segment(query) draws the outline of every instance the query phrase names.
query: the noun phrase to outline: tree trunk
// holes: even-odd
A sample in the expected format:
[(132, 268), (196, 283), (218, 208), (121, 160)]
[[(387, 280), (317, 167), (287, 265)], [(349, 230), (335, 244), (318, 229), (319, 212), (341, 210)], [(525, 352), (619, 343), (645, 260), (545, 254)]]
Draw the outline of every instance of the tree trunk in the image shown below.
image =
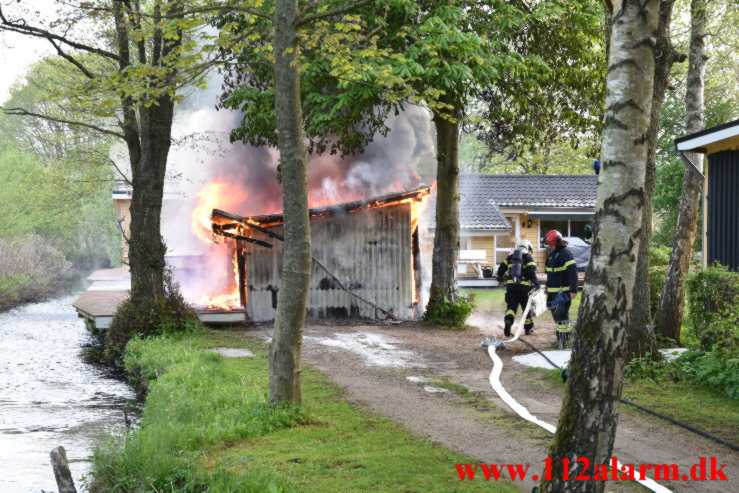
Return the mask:
[[(680, 332), (683, 318), (684, 300), (684, 286), (692, 254), (695, 239), (702, 186), (702, 179), (692, 170), (685, 166), (684, 179), (675, 237), (669, 265), (659, 305), (655, 318), (656, 331), (664, 336), (680, 342)], [(704, 129), (704, 90), (705, 68), (707, 59), (705, 43), (706, 13), (706, 0), (691, 0), (691, 33), (689, 63), (686, 92), (686, 133), (690, 134)], [(686, 153), (687, 157), (694, 163), (699, 170), (703, 171), (703, 155), (696, 153)]]
[(626, 337), (629, 328), (636, 274), (636, 257), (640, 240), (647, 154), (647, 134), (649, 130), (655, 57), (655, 38), (659, 14), (659, 0), (622, 0), (614, 3), (605, 115), (601, 154), (603, 166), (599, 179), (596, 208), (594, 240), (576, 329), (577, 335), (569, 370), (569, 376), (555, 436), (549, 451), (553, 463), (551, 480), (542, 480), (541, 492), (603, 492), (606, 481), (573, 481), (563, 479), (563, 458), (570, 461), (569, 475), (573, 477), (582, 472), (582, 463), (576, 460), (582, 456), (590, 461), (591, 469), (609, 463), (617, 425), (625, 362)]
[[(125, 95), (121, 99), (123, 119), (121, 125), (128, 148), (132, 172), (132, 197), (130, 209), (131, 216), (129, 245), (129, 263), (131, 274), (131, 301), (143, 310), (147, 306), (164, 302), (164, 276), (166, 248), (161, 237), (160, 225), (165, 173), (170, 146), (174, 106), (172, 96), (160, 96), (152, 105), (140, 109), (137, 116), (131, 100)], [(120, 0), (113, 1), (114, 18), (119, 56), (119, 69), (123, 73), (131, 67), (130, 39), (125, 17), (127, 12)], [(169, 54), (180, 46), (181, 38), (167, 40), (163, 52), (152, 58), (152, 64), (161, 63), (160, 56)], [(139, 63), (145, 63), (145, 56), (139, 55)], [(161, 31), (156, 31), (155, 39), (161, 39)]]
[(655, 185), (657, 140), (661, 119), (661, 111), (672, 65), (676, 62), (685, 60), (685, 55), (676, 51), (671, 42), (670, 29), (674, 0), (662, 0), (660, 7), (660, 13), (655, 52), (656, 59), (661, 62), (655, 64), (654, 79), (650, 124), (647, 136), (648, 153), (645, 177), (645, 199), (642, 218), (642, 233), (637, 258), (636, 282), (634, 290), (634, 305), (631, 317), (632, 325), (629, 330), (628, 337), (627, 360), (648, 354), (657, 361), (661, 356), (657, 348), (655, 333), (652, 327), (649, 284), (649, 251), (652, 235), (652, 221), (653, 213), (652, 202)]
[(275, 61), (275, 106), (280, 156), (280, 173), (283, 190), (284, 218), (284, 251), (282, 277), (269, 359), (269, 389), (270, 403), (289, 401), (299, 403), (301, 399), (301, 359), (303, 332), (311, 273), (311, 243), (308, 207), (307, 164), (300, 95), (300, 85), (297, 58), (299, 53), (297, 23), (299, 13), (297, 0), (277, 0), (275, 8), (274, 23), (275, 33), (273, 38)]
[(456, 280), (455, 276), (460, 238), (459, 207), (460, 202), (459, 189), (459, 168), (458, 157), (459, 129), (462, 112), (462, 106), (458, 102), (443, 100), (441, 102), (454, 105), (452, 116), (435, 110), (433, 118), (437, 135), (437, 184), (436, 223), (432, 263), (432, 279), (426, 311), (426, 318), (444, 304), (456, 301), (457, 297)]
[(139, 164), (132, 174), (131, 231), (129, 242), (129, 261), (132, 282), (131, 291), (131, 300), (139, 306), (143, 306), (147, 303), (164, 303), (164, 274), (166, 247), (161, 236), (160, 224), (167, 160), (170, 147), (174, 105), (171, 97), (161, 97), (155, 105), (139, 110), (141, 154)]

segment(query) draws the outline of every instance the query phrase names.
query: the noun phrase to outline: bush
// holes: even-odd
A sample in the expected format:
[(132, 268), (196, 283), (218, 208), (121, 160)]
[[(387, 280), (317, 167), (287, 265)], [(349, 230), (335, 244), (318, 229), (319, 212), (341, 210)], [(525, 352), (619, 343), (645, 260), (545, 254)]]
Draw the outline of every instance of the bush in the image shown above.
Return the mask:
[(155, 335), (170, 334), (178, 332), (189, 332), (203, 327), (195, 310), (188, 304), (181, 292), (179, 286), (173, 278), (171, 271), (166, 269), (164, 279), (164, 301), (157, 303), (153, 301), (145, 304), (138, 303), (134, 304), (131, 299), (124, 300), (117, 309), (110, 327), (106, 332), (105, 349), (105, 362), (117, 367), (121, 366), (124, 349), (130, 340)]
[(666, 246), (650, 246), (648, 253), (649, 257), (648, 261), (650, 267), (667, 266), (669, 265), (671, 252), (671, 248)]
[(633, 359), (627, 365), (625, 374), (627, 378), (638, 380), (648, 380), (656, 383), (667, 380), (677, 382), (682, 381), (716, 390), (733, 399), (739, 399), (739, 353), (735, 350), (730, 350), (723, 348), (717, 348), (712, 351), (688, 350), (673, 361), (653, 361), (647, 356)]
[(22, 239), (0, 240), (0, 312), (23, 303), (40, 301), (58, 293), (71, 276), (71, 265), (57, 248), (38, 236), (32, 235)]
[(717, 347), (722, 347), (731, 350), (736, 349), (739, 344), (739, 335), (737, 327), (739, 323), (739, 273), (730, 271), (725, 267), (715, 263), (710, 267), (690, 276), (686, 284), (690, 327), (702, 348), (709, 351)]
[(441, 302), (433, 303), (429, 303), (425, 315), (425, 320), (433, 324), (456, 328), (462, 328), (466, 320), (472, 312), (474, 306), (473, 301), (474, 295), (465, 296), (459, 296), (456, 301), (451, 302), (445, 296)]
[(717, 348), (711, 352), (693, 351), (687, 351), (674, 363), (682, 365), (681, 369), (684, 379), (696, 384), (719, 390), (730, 398), (739, 399), (739, 353), (723, 348)]

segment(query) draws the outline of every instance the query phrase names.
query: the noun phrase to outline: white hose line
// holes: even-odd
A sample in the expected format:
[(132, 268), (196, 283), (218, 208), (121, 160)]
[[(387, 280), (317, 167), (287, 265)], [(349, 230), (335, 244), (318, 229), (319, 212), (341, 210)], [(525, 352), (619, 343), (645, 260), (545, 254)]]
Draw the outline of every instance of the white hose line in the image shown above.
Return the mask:
[(555, 433), (556, 427), (539, 419), (533, 415), (522, 405), (517, 402), (504, 388), (499, 380), (503, 365), (501, 360), (496, 354), (494, 345), (488, 346), (488, 352), (493, 362), (493, 369), (490, 375), (490, 382), (493, 389), (508, 406), (524, 419), (538, 425), (551, 433)]
[[(493, 363), (493, 367), (489, 379), (492, 388), (507, 405), (521, 417), (526, 420), (535, 424), (552, 433), (556, 433), (556, 426), (543, 421), (530, 413), (524, 406), (520, 404), (505, 390), (500, 381), (500, 376), (502, 371), (503, 363), (499, 356), (497, 356), (496, 351), (495, 344), (488, 345), (488, 353)], [(651, 479), (648, 478), (644, 479), (636, 479), (637, 482), (654, 492), (659, 493), (672, 493), (672, 491)], [(523, 328), (523, 323), (531, 307), (531, 297), (530, 297), (513, 337), (509, 340), (505, 340), (506, 343), (512, 342), (518, 339)], [(618, 460), (617, 467), (622, 470), (622, 464)]]

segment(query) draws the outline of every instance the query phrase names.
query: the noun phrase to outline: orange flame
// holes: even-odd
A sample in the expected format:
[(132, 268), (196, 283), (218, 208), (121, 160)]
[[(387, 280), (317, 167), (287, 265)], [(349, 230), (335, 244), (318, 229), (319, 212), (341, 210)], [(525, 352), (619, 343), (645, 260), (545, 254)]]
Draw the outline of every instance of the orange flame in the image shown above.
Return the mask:
[[(428, 193), (420, 196), (411, 203), (411, 234), (418, 232), (417, 238), (419, 242), (423, 242), (422, 233), (418, 228), (420, 227), (422, 218), (431, 201), (431, 196), (435, 194), (436, 188), (436, 181), (434, 181), (429, 189)], [(411, 266), (412, 271), (411, 284), (412, 295), (411, 298), (414, 305), (414, 315), (417, 315), (416, 310), (423, 310), (421, 295), (417, 290), (416, 281), (416, 277), (421, 274), (416, 272), (415, 265), (412, 261)], [(422, 255), (420, 251), (421, 246), (419, 243), (419, 255)]]
[(191, 226), (194, 233), (203, 241), (207, 243), (211, 243), (211, 214), (213, 209), (233, 210), (244, 201), (246, 194), (239, 188), (233, 185), (223, 182), (212, 182), (205, 186), (197, 195), (199, 201), (193, 212)]
[(218, 295), (204, 296), (195, 300), (192, 300), (192, 304), (197, 307), (201, 307), (208, 310), (233, 310), (242, 308), (239, 293), (238, 292)]
[[(228, 183), (216, 181), (205, 186), (197, 195), (199, 201), (192, 214), (191, 223), (192, 230), (204, 243), (213, 244), (212, 236), (211, 215), (213, 208), (229, 210), (235, 208), (245, 200), (246, 194), (239, 188)], [(193, 305), (211, 310), (230, 310), (242, 308), (241, 303), (238, 282), (238, 267), (235, 254), (232, 259), (233, 269), (233, 278), (235, 282), (227, 284), (223, 291), (231, 291), (205, 295), (191, 301)], [(217, 257), (214, 263), (218, 264), (218, 259), (222, 260), (222, 265), (227, 262), (226, 258), (233, 251), (222, 247), (213, 247), (208, 254)]]

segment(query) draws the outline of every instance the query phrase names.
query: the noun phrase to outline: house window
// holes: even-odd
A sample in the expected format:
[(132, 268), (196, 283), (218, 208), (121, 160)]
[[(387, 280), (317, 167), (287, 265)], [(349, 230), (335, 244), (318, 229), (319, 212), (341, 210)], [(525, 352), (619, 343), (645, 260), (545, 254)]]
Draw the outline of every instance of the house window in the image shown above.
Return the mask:
[(545, 241), (544, 241), (546, 233), (552, 230), (557, 230), (564, 236), (569, 236), (569, 220), (549, 220), (541, 219), (540, 222), (540, 247), (545, 249)]
[(512, 234), (508, 235), (502, 235), (497, 238), (497, 248), (502, 249), (512, 249), (514, 246), (514, 239)]
[(540, 248), (545, 248), (545, 242), (544, 240), (546, 233), (552, 230), (557, 230), (565, 237), (578, 237), (585, 240), (585, 226), (593, 222), (590, 220), (570, 220), (562, 219), (554, 220), (542, 219), (539, 224), (540, 238)]
[(570, 220), (570, 229), (569, 236), (574, 237), (578, 237), (584, 240), (586, 239), (585, 232), (585, 226), (593, 222), (589, 220)]
[(471, 250), (472, 248), (472, 238), (469, 236), (461, 236), (460, 239), (460, 249), (463, 250)]

